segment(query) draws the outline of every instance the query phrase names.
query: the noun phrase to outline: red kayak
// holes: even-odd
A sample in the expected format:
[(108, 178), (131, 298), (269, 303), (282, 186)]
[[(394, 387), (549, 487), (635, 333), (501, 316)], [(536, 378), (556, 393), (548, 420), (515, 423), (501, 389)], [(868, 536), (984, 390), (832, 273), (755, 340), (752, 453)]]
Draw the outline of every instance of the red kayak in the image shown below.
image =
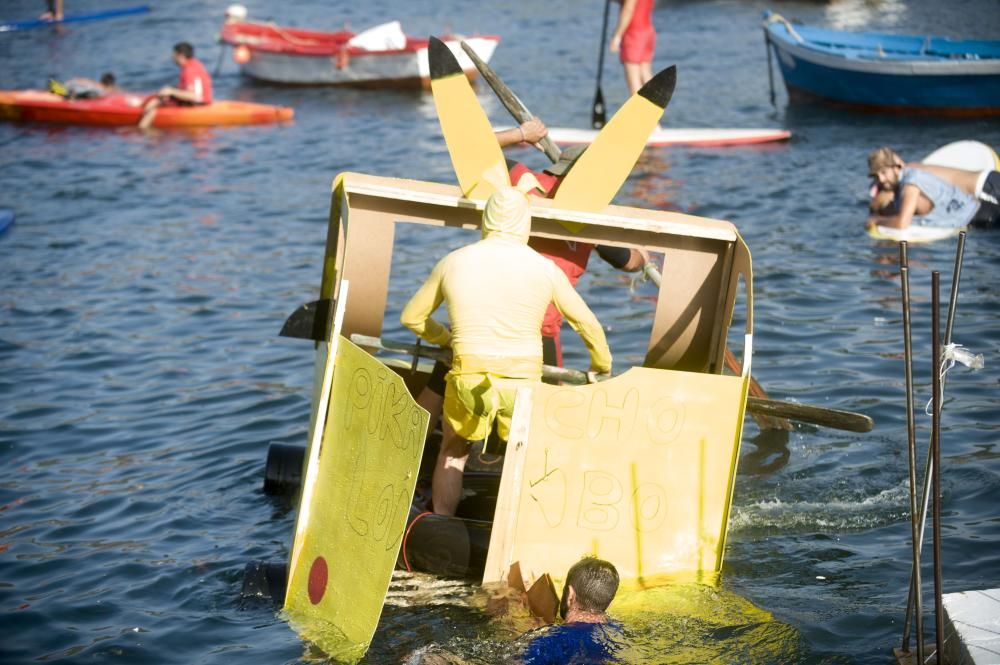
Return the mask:
[[(0, 90), (0, 116), (1, 120), (96, 126), (136, 126), (142, 114), (142, 104), (149, 96), (133, 93), (113, 93), (98, 98), (70, 100), (50, 92), (35, 90)], [(157, 128), (175, 128), (276, 123), (291, 120), (295, 112), (291, 108), (236, 101), (218, 101), (210, 104), (195, 106), (162, 106), (157, 110), (153, 125)]]

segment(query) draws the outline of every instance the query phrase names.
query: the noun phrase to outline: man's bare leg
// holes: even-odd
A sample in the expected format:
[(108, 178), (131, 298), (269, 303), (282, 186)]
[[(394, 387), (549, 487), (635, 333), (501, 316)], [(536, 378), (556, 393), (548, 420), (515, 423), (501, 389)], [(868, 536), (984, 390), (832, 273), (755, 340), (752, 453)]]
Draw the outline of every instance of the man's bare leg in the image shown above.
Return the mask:
[(432, 477), (432, 499), (434, 512), (441, 515), (454, 516), (462, 492), (464, 469), (469, 456), (470, 446), (467, 440), (456, 434), (446, 419), (442, 423), (442, 441)]
[(418, 395), (416, 400), (417, 404), (429, 412), (428, 435), (432, 433), (437, 426), (439, 420), (441, 415), (444, 397), (425, 387)]
[(630, 95), (635, 94), (643, 84), (641, 64), (637, 63), (623, 63), (626, 81), (628, 86)]
[(160, 105), (160, 100), (157, 98), (152, 98), (144, 108), (143, 113), (138, 124), (139, 129), (146, 130), (150, 128), (155, 119), (156, 110)]

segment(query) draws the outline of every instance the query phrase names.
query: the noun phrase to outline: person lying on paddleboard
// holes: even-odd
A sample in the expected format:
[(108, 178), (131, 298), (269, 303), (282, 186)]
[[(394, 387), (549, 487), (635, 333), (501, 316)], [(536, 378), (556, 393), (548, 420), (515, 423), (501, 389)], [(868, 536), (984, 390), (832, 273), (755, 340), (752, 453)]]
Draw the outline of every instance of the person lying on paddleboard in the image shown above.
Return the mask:
[(978, 226), (991, 226), (1000, 222), (1000, 171), (970, 171), (915, 162), (907, 163), (889, 147), (882, 147), (872, 152), (868, 157), (869, 175), (876, 181), (878, 189), (871, 204), (874, 214), (867, 222), (868, 229), (875, 225), (893, 228), (908, 228), (911, 224), (950, 228), (959, 228), (971, 224)]
[[(592, 372), (610, 374), (613, 359), (600, 323), (560, 269), (528, 246), (531, 223), (530, 203), (524, 190), (539, 183), (532, 178), (521, 178), (520, 189), (502, 185), (487, 202), (482, 219), (482, 240), (445, 255), (403, 309), (399, 321), (426, 341), (453, 349), (452, 366), (445, 379), (442, 439), (432, 478), (432, 501), (435, 514), (453, 515), (461, 497), (464, 470), (472, 441), (485, 439), (495, 422), (501, 439), (507, 440), (516, 388), (541, 380), (542, 366), (541, 326), (549, 303), (554, 303), (580, 335), (590, 352)], [(451, 330), (433, 319), (432, 315), (442, 302), (446, 304)]]
[(178, 87), (165, 86), (146, 102), (143, 115), (139, 123), (139, 128), (146, 129), (152, 125), (157, 107), (164, 105), (173, 105), (190, 106), (211, 104), (213, 100), (212, 80), (203, 64), (195, 58), (193, 46), (186, 42), (178, 42), (173, 48), (173, 60), (180, 70)]

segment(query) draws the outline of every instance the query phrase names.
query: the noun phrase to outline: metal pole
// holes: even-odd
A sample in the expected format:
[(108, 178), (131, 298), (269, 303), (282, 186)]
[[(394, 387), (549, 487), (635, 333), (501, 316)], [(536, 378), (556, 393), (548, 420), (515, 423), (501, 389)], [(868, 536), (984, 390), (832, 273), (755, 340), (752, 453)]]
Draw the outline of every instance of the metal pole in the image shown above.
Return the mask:
[[(950, 300), (944, 342), (946, 346), (952, 342), (953, 325), (956, 308), (966, 236), (966, 232), (960, 232), (959, 237), (954, 268)], [(920, 528), (918, 536), (919, 549), (921, 549), (925, 534), (926, 521), (934, 473), (934, 457), (933, 445), (929, 445), (922, 488), (922, 499), (920, 509)], [(913, 591), (914, 580), (911, 576), (909, 601), (906, 614), (906, 623), (908, 624), (913, 611), (912, 601), (914, 596)], [(939, 373), (940, 358), (934, 358), (935, 374)], [(940, 389), (943, 395), (945, 381), (942, 378)]]
[(765, 26), (764, 30), (765, 46), (767, 57), (768, 77), (769, 83), (770, 101), (772, 106), (776, 108), (776, 101), (774, 81), (773, 76), (772, 53), (770, 41), (766, 26)]
[(910, 594), (901, 648), (902, 652), (909, 652), (909, 646), (911, 622), (910, 603), (915, 609), (917, 663), (924, 663), (924, 652), (920, 558), (919, 525), (917, 502), (917, 465), (912, 366), (912, 345), (908, 262), (906, 242), (901, 242), (899, 247), (900, 251), (900, 269), (902, 293), (902, 306), (904, 341), (904, 365), (908, 444), (909, 490), (911, 525), (912, 564)]
[(932, 377), (933, 396), (932, 435), (931, 447), (934, 454), (934, 465), (937, 470), (933, 477), (933, 553), (934, 571), (936, 660), (939, 665), (942, 661), (944, 636), (944, 623), (942, 595), (941, 538), (941, 518), (940, 513), (941, 491), (940, 480), (941, 472), (940, 436), (941, 400), (941, 376), (939, 360), (941, 348), (939, 336), (939, 297), (940, 277), (939, 272), (933, 271), (932, 279), (932, 356), (935, 360)]

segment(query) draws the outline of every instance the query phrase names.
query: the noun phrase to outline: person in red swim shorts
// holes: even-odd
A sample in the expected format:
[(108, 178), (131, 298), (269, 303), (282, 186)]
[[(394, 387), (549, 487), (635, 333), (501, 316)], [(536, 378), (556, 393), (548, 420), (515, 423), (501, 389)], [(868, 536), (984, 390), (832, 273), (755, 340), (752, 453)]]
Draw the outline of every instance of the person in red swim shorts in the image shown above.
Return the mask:
[(617, 0), (622, 3), (617, 25), (610, 42), (610, 52), (619, 52), (630, 94), (634, 93), (653, 77), (652, 64), (656, 41), (656, 32), (651, 19), (655, 0)]
[(200, 105), (211, 104), (213, 99), (211, 78), (203, 64), (194, 57), (194, 49), (188, 42), (179, 42), (173, 48), (173, 58), (180, 70), (178, 87), (166, 86), (160, 89), (156, 95), (148, 100), (144, 106), (144, 111), (139, 123), (140, 129), (146, 129), (152, 125), (156, 109), (162, 105)]

